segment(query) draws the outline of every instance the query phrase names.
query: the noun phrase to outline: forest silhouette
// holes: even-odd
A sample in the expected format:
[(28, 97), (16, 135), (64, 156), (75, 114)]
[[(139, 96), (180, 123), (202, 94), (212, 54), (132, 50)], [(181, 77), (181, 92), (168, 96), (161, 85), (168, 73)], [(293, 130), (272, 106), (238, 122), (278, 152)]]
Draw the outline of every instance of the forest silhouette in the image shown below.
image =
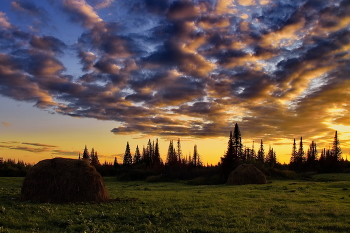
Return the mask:
[[(122, 162), (120, 164), (116, 156), (113, 163), (109, 162), (100, 163), (98, 153), (93, 147), (90, 152), (86, 146), (81, 154), (79, 153), (78, 158), (87, 160), (104, 176), (116, 176), (121, 180), (146, 180), (152, 182), (186, 180), (190, 183), (207, 184), (215, 184), (226, 183), (229, 174), (241, 164), (252, 164), (259, 169), (267, 176), (281, 178), (293, 178), (307, 175), (313, 173), (350, 172), (350, 161), (342, 159), (342, 153), (338, 136), (337, 131), (335, 131), (332, 147), (328, 149), (324, 148), (318, 149), (315, 141), (311, 142), (305, 152), (302, 136), (297, 146), (296, 138), (294, 139), (291, 148), (290, 164), (282, 164), (278, 162), (275, 150), (271, 146), (267, 151), (261, 138), (258, 151), (242, 144), (242, 136), (238, 124), (236, 123), (233, 131), (230, 131), (226, 151), (217, 165), (205, 165), (202, 160), (196, 144), (194, 145), (193, 154), (185, 156), (182, 152), (180, 137), (176, 142), (170, 140), (165, 161), (163, 161), (159, 151), (159, 144), (158, 139), (155, 141), (148, 140), (147, 147), (143, 146), (142, 152), (137, 144), (134, 154), (132, 154), (129, 142), (127, 142)], [(32, 165), (21, 161), (16, 162), (10, 159), (4, 161), (0, 159), (0, 176), (25, 176)]]

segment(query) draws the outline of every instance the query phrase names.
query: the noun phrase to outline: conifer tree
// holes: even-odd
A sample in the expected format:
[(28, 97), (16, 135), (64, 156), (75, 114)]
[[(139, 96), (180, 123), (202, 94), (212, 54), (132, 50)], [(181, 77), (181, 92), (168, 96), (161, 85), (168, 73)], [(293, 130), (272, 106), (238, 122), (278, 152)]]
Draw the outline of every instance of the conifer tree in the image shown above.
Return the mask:
[(302, 136), (300, 139), (298, 152), (297, 150), (296, 152), (296, 147), (295, 138), (294, 141), (292, 151), (290, 166), (291, 171), (292, 170), (299, 171), (299, 172), (303, 170), (305, 165), (306, 161), (305, 153), (303, 147), (303, 143)]
[(141, 161), (141, 157), (138, 145), (137, 145), (133, 160), (133, 163), (136, 164), (140, 163)]
[(338, 137), (337, 131), (335, 131), (334, 140), (333, 139), (332, 151), (331, 151), (333, 158), (334, 156), (334, 161), (341, 161), (341, 156), (342, 152), (340, 147), (340, 143)]
[(117, 157), (115, 157), (114, 160), (114, 165), (113, 163), (114, 168), (117, 168), (119, 165), (117, 159)]
[(158, 139), (156, 139), (156, 143), (154, 147), (153, 157), (152, 162), (153, 162), (153, 166), (154, 168), (158, 168), (160, 166), (161, 162), (160, 154), (159, 149)]
[(101, 165), (99, 160), (97, 151), (94, 151), (94, 156), (91, 156), (91, 165), (92, 165), (96, 168)]
[(225, 157), (226, 158), (228, 158), (226, 159), (230, 161), (232, 160), (233, 162), (234, 158), (234, 149), (233, 134), (231, 130), (230, 133), (228, 144), (227, 151)]
[(312, 141), (307, 152), (307, 156), (306, 160), (307, 168), (313, 170), (316, 168), (317, 155), (318, 151), (317, 153), (316, 143), (313, 141)]
[(257, 157), (257, 161), (262, 164), (264, 163), (265, 155), (264, 147), (263, 144), (263, 140), (261, 139), (260, 147), (258, 151)]
[(132, 165), (132, 155), (131, 155), (129, 143), (127, 142), (126, 148), (123, 161), (123, 165), (130, 166), (128, 165)]
[(194, 145), (194, 150), (192, 160), (192, 164), (195, 168), (196, 167), (202, 166), (202, 164), (200, 156), (197, 150), (197, 145)]
[(233, 145), (234, 151), (233, 156), (234, 154), (234, 159), (238, 159), (245, 160), (244, 156), (243, 155), (243, 148), (241, 136), (241, 132), (240, 131), (237, 122), (235, 125), (233, 137)]
[[(237, 164), (238, 160), (234, 158), (234, 151), (233, 134), (231, 130), (230, 133), (228, 143), (227, 150), (224, 156), (222, 157), (221, 158), (221, 168), (222, 174), (224, 177), (224, 179), (227, 179), (228, 176), (231, 171), (234, 170), (235, 166), (237, 166)], [(190, 158), (191, 163), (192, 163), (192, 159)]]
[(175, 149), (173, 145), (173, 140), (170, 140), (168, 151), (166, 164), (167, 163), (169, 165), (173, 165), (177, 164), (177, 155)]
[(90, 154), (90, 159), (92, 160), (95, 155), (94, 147), (93, 149), (92, 147)]
[(297, 161), (297, 150), (295, 138), (294, 139), (292, 150), (290, 162), (290, 164), (294, 166)]
[(179, 162), (179, 164), (182, 160), (182, 153), (180, 141), (180, 138), (178, 138), (177, 145), (177, 159)]
[(90, 158), (90, 156), (87, 148), (85, 144), (85, 148), (83, 154), (82, 159), (86, 159), (89, 160)]
[(147, 160), (146, 161), (145, 160), (147, 167), (151, 167), (152, 165), (152, 161), (154, 154), (154, 149), (150, 139), (149, 138), (148, 143), (146, 149)]
[(303, 148), (303, 144), (302, 137), (300, 139), (299, 149), (297, 154), (298, 160), (298, 164), (302, 164), (305, 160), (305, 153)]
[(270, 147), (270, 148), (267, 155), (266, 162), (270, 167), (274, 167), (275, 166), (277, 162), (275, 150), (274, 152), (273, 148)]

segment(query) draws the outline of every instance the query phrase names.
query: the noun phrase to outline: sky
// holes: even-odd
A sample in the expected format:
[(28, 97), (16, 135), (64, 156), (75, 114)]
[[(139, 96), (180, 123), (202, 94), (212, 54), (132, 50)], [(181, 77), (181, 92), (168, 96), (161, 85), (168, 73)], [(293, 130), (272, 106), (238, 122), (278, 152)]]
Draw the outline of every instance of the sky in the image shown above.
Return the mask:
[(217, 164), (225, 152), (230, 131), (238, 124), (242, 134), (243, 145), (257, 149), (262, 139), (266, 152), (271, 146), (276, 151), (278, 162), (289, 162), (293, 140), (303, 138), (305, 152), (311, 141), (315, 141), (319, 150), (330, 147), (337, 129), (344, 158), (350, 153), (350, 0), (127, 0), (2, 0), (0, 7), (0, 157), (35, 163), (40, 160), (55, 157), (77, 158), (85, 146), (97, 150), (101, 162), (114, 160), (115, 155), (121, 163), (127, 141), (133, 153), (137, 145), (141, 148), (147, 145), (148, 140), (159, 140), (161, 156), (165, 160), (169, 141), (180, 138), (183, 154), (191, 155), (195, 144), (204, 163)]

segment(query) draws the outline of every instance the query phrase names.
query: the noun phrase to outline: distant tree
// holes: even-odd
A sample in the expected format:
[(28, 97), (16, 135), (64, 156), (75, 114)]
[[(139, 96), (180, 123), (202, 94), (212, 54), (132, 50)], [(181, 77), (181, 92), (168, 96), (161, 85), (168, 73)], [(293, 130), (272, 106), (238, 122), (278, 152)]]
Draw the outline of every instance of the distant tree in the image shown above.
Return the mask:
[(338, 137), (337, 131), (335, 131), (334, 139), (333, 141), (332, 148), (332, 152), (331, 150), (332, 156), (333, 156), (335, 161), (341, 161), (341, 156), (342, 152), (340, 147), (340, 143)]
[(168, 150), (166, 163), (171, 166), (172, 166), (176, 165), (178, 161), (177, 159), (177, 155), (175, 149), (173, 145), (173, 140), (170, 140), (169, 146)]
[(234, 154), (234, 158), (236, 158), (240, 159), (244, 161), (245, 159), (243, 155), (243, 148), (241, 136), (241, 132), (240, 132), (238, 124), (236, 123), (235, 125), (233, 137), (233, 142)]
[(196, 167), (202, 166), (202, 164), (200, 156), (197, 150), (197, 145), (194, 145), (194, 150), (192, 160), (192, 164), (195, 168)]
[(298, 164), (302, 164), (304, 163), (306, 159), (305, 158), (305, 153), (303, 147), (303, 142), (302, 137), (300, 138), (299, 149), (297, 155), (298, 160)]
[(230, 133), (228, 143), (227, 150), (224, 156), (222, 157), (221, 158), (221, 165), (220, 163), (221, 170), (225, 180), (226, 180), (231, 171), (237, 166), (238, 162), (238, 158), (235, 158), (234, 153), (234, 151), (233, 134), (231, 130)]
[(94, 148), (92, 148), (90, 154), (90, 160), (92, 160), (95, 154)]
[(241, 134), (237, 123), (236, 122), (235, 127), (233, 133), (231, 130), (230, 133), (228, 143), (227, 150), (225, 154), (221, 159), (221, 165), (220, 163), (221, 170), (223, 177), (224, 180), (226, 180), (228, 176), (240, 163), (240, 162), (244, 156), (243, 151), (241, 139)]
[(317, 155), (318, 152), (317, 151), (316, 143), (313, 141), (312, 141), (307, 152), (306, 164), (307, 168), (307, 169), (311, 170), (315, 170), (316, 169)]
[(100, 166), (101, 166), (98, 156), (98, 155), (97, 151), (94, 151), (94, 155), (92, 156), (91, 157), (91, 164), (96, 168)]
[(267, 163), (269, 167), (273, 167), (275, 166), (277, 162), (275, 150), (274, 152), (273, 148), (270, 147), (270, 148), (267, 155), (266, 159), (266, 163)]
[(245, 147), (244, 149), (243, 156), (244, 160), (242, 161), (247, 161), (251, 160), (251, 149), (249, 147)]
[(83, 154), (82, 159), (86, 159), (90, 160), (90, 156), (87, 148), (85, 144), (85, 148)]
[(180, 138), (178, 138), (177, 145), (177, 159), (180, 163), (182, 160), (182, 153), (180, 141)]
[(161, 161), (159, 149), (158, 139), (156, 139), (156, 142), (154, 147), (152, 160), (152, 166), (154, 169), (158, 169), (161, 163)]
[(299, 147), (298, 151), (296, 151), (296, 147), (295, 138), (294, 141), (292, 151), (290, 166), (290, 169), (296, 171), (302, 171), (304, 168), (304, 164), (306, 160), (305, 155), (304, 148), (303, 150), (303, 145), (302, 136), (300, 139)]
[[(297, 160), (297, 152), (296, 141), (294, 137), (294, 140), (292, 150), (290, 162), (290, 164), (293, 168), (294, 167)], [(294, 170), (294, 169), (295, 168), (291, 169)]]
[(141, 161), (141, 156), (138, 145), (137, 145), (133, 160), (134, 165), (135, 164), (139, 164)]
[(117, 168), (119, 165), (117, 159), (117, 157), (114, 158), (114, 163), (113, 164), (114, 168)]
[(263, 140), (261, 139), (260, 147), (257, 154), (257, 161), (262, 164), (264, 163), (265, 155), (264, 147), (263, 144)]
[(127, 142), (126, 148), (123, 161), (123, 165), (127, 165), (128, 166), (132, 164), (132, 155), (131, 155), (129, 143)]
[(145, 159), (146, 157), (145, 161), (144, 161), (147, 167), (150, 168), (152, 167), (152, 161), (154, 154), (154, 149), (151, 141), (149, 138), (147, 145), (145, 153)]

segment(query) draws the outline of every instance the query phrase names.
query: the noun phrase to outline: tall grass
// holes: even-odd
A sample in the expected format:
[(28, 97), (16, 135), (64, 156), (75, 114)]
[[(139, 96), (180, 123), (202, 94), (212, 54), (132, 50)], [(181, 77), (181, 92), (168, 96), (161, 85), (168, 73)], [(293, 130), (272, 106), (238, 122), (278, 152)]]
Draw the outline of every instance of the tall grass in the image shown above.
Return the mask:
[(350, 180), (327, 182), (303, 181), (290, 181), (282, 180), (263, 185), (225, 186), (227, 185), (195, 186), (178, 183), (118, 182), (113, 178), (104, 178), (110, 195), (116, 201), (108, 203), (98, 204), (84, 203), (59, 205), (55, 204), (43, 204), (27, 202), (21, 202), (16, 199), (19, 195), (22, 180), (18, 178), (0, 178), (0, 232), (349, 232), (350, 226)]

